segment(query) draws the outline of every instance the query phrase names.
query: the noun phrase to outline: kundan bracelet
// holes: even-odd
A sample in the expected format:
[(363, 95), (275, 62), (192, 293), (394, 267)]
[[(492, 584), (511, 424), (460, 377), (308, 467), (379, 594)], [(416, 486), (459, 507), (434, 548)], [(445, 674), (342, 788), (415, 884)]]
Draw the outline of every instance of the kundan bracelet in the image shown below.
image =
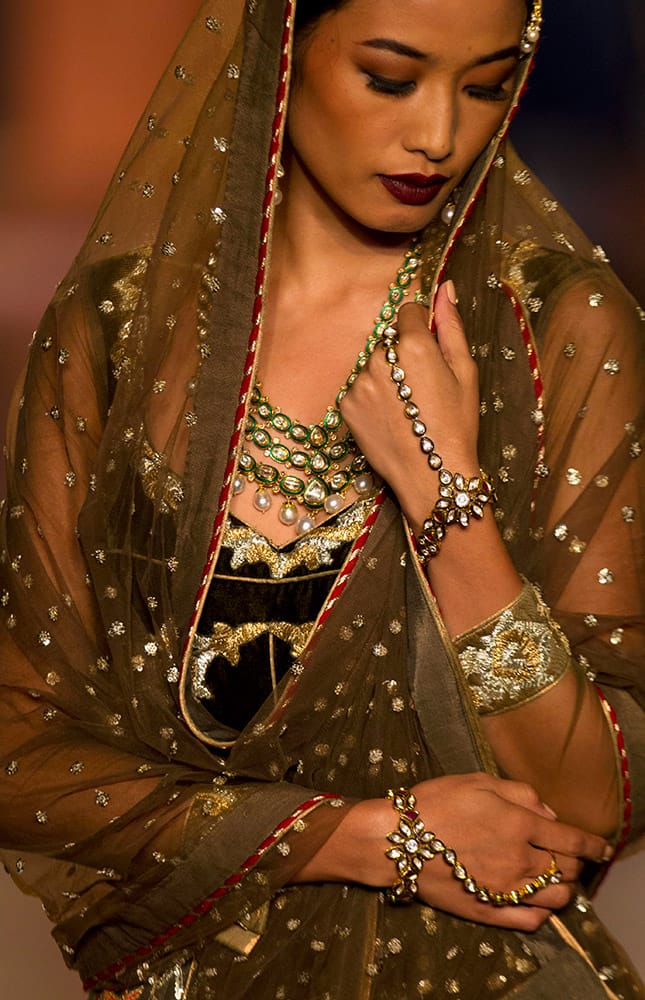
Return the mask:
[(388, 835), (387, 839), (393, 846), (386, 851), (386, 856), (396, 864), (397, 880), (386, 892), (387, 901), (394, 904), (411, 902), (418, 891), (418, 877), (426, 860), (431, 860), (435, 856), (430, 847), (434, 834), (425, 830), (425, 826), (416, 809), (416, 796), (406, 789), (390, 790), (386, 793), (399, 817), (398, 828)]
[(418, 891), (418, 877), (422, 870), (425, 862), (433, 860), (435, 856), (441, 855), (444, 861), (451, 869), (454, 878), (461, 883), (465, 891), (480, 901), (497, 907), (522, 904), (525, 900), (541, 890), (561, 882), (563, 877), (554, 854), (550, 852), (551, 862), (547, 870), (519, 888), (508, 892), (494, 890), (479, 884), (459, 860), (455, 851), (449, 848), (432, 832), (427, 830), (416, 808), (416, 797), (413, 792), (403, 788), (388, 790), (387, 795), (399, 817), (398, 828), (388, 835), (387, 839), (393, 846), (386, 851), (386, 856), (395, 863), (397, 875), (395, 882), (386, 892), (386, 899), (390, 904), (411, 903)]
[(429, 468), (439, 474), (439, 497), (431, 513), (424, 522), (422, 531), (417, 538), (417, 550), (420, 562), (424, 564), (439, 553), (447, 528), (454, 523), (467, 528), (471, 517), (483, 519), (485, 506), (497, 499), (494, 486), (488, 475), (481, 469), (478, 476), (469, 477), (443, 469), (443, 460), (436, 451), (434, 441), (429, 437), (426, 425), (421, 418), (419, 408), (412, 398), (412, 390), (406, 380), (406, 373), (401, 366), (397, 350), (398, 334), (394, 327), (388, 327), (382, 338), (386, 361), (390, 367), (390, 376), (397, 389), (398, 397), (404, 405), (404, 413), (411, 422), (413, 434), (418, 438), (421, 451), (426, 458)]
[(466, 477), (459, 473), (452, 473), (443, 467), (439, 474), (439, 497), (429, 517), (424, 521), (422, 531), (417, 538), (417, 548), (420, 561), (424, 563), (438, 554), (448, 526), (458, 524), (464, 528), (469, 525), (471, 516), (479, 519), (483, 518), (485, 505), (496, 500), (496, 493), (492, 482), (486, 473), (481, 469), (479, 476)]

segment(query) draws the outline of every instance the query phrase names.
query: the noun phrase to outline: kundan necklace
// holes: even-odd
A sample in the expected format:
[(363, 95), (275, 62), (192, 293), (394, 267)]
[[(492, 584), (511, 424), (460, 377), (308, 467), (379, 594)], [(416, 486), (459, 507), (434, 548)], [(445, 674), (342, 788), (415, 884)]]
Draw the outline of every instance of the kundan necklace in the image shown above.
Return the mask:
[(253, 387), (245, 429), (245, 441), (263, 454), (256, 457), (246, 446), (242, 450), (233, 489), (236, 495), (243, 491), (247, 481), (258, 485), (252, 504), (263, 513), (273, 508), (275, 495), (282, 498), (278, 516), (281, 523), (294, 526), (297, 534), (302, 534), (314, 528), (316, 516), (322, 511), (329, 516), (342, 509), (348, 489), (353, 488), (359, 498), (367, 496), (374, 490), (374, 479), (365, 457), (361, 454), (348, 429), (343, 430), (343, 421), (339, 406), (395, 318), (420, 265), (421, 243), (416, 240), (407, 253), (375, 322), (373, 330), (347, 378), (338, 391), (334, 405), (330, 405), (320, 421), (309, 426), (290, 417), (279, 407), (271, 404), (257, 379)]

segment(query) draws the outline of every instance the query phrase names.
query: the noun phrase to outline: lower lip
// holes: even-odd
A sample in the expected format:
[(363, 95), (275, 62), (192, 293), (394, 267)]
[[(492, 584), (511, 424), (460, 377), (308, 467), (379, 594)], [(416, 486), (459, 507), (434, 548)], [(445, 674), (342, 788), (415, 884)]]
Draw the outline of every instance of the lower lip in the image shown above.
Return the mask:
[(400, 203), (408, 205), (421, 206), (429, 204), (436, 198), (443, 186), (443, 181), (435, 184), (420, 186), (380, 174), (379, 179), (387, 191)]

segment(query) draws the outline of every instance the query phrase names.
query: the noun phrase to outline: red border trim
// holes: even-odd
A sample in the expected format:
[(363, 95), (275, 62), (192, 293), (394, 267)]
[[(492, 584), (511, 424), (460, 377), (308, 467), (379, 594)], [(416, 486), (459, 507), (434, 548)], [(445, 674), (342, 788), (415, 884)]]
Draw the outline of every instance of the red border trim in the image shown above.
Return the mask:
[(339, 795), (326, 793), (318, 795), (302, 804), (288, 817), (280, 822), (274, 830), (242, 865), (239, 870), (229, 876), (221, 886), (208, 896), (178, 922), (166, 931), (96, 976), (92, 977), (83, 984), (86, 991), (99, 987), (101, 982), (113, 978), (133, 963), (144, 960), (152, 954), (154, 950), (164, 945), (181, 932), (209, 913), (218, 901), (235, 889), (271, 848), (287, 834), (296, 822), (324, 802), (339, 800)]
[[(303, 660), (308, 660), (316, 644), (317, 639), (324, 625), (331, 614), (335, 605), (343, 593), (353, 572), (357, 565), (375, 522), (381, 511), (386, 495), (386, 491), (384, 487), (377, 495), (372, 508), (361, 530), (354, 543), (346, 561), (338, 576), (334, 585), (327, 598), (303, 655)], [(292, 678), (286, 687), (283, 695), (275, 709), (267, 719), (265, 725), (272, 725), (280, 718), (284, 710), (291, 700), (298, 686), (300, 679), (301, 674)], [(303, 672), (307, 669), (303, 666)]]
[(433, 304), (431, 330), (435, 330), (434, 307), (440, 287), (448, 268), (453, 251), (461, 234), (474, 210), (487, 183), (495, 160), (499, 153), (509, 133), (511, 125), (518, 111), (521, 100), (528, 87), (528, 80), (535, 64), (536, 49), (529, 60), (524, 81), (518, 92), (515, 102), (509, 111), (497, 134), (497, 141), (489, 153), (489, 162), (483, 173), (481, 180), (472, 193), (460, 219), (451, 234), (445, 248), (443, 258), (438, 267), (435, 282), (435, 291)]
[(271, 225), (271, 215), (277, 178), (278, 161), (286, 110), (290, 67), (289, 57), (294, 7), (292, 0), (287, 0), (285, 11), (285, 25), (282, 38), (278, 88), (276, 98), (276, 111), (273, 122), (269, 164), (266, 177), (266, 185), (260, 234), (261, 238), (255, 287), (255, 299), (248, 350), (229, 450), (229, 457), (226, 468), (216, 516), (213, 526), (210, 544), (182, 656), (182, 674), (185, 669), (187, 655), (211, 576), (218, 549), (237, 461), (237, 454), (245, 423), (247, 400), (252, 384), (255, 358), (260, 332), (268, 258), (268, 244)]
[(629, 761), (624, 736), (616, 712), (600, 687), (596, 684), (596, 689), (605, 713), (612, 728), (619, 759), (619, 764), (622, 781), (623, 815), (623, 823), (613, 860), (616, 860), (618, 856), (625, 846), (631, 829), (631, 822), (633, 805), (631, 795), (631, 781), (629, 769)]
[(318, 621), (316, 628), (316, 634), (322, 628), (345, 589), (366, 544), (372, 528), (379, 514), (385, 499), (385, 489), (382, 489), (375, 499), (373, 507), (365, 521), (362, 529), (355, 541), (349, 556), (330, 593)]

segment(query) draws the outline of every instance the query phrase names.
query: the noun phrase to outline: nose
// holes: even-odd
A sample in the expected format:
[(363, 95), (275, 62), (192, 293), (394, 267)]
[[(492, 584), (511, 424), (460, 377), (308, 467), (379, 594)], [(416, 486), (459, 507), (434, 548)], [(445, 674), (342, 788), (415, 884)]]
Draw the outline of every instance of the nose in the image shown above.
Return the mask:
[(457, 127), (457, 110), (455, 96), (450, 87), (436, 86), (429, 92), (422, 106), (417, 105), (412, 111), (405, 135), (404, 144), (406, 149), (411, 152), (421, 152), (429, 161), (440, 163), (448, 159), (454, 150)]

